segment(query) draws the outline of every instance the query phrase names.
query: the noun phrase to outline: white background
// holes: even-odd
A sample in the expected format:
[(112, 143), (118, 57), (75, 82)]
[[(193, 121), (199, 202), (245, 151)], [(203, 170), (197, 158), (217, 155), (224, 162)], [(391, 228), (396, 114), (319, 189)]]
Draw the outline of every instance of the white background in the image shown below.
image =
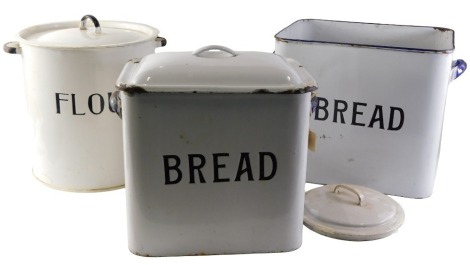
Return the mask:
[[(470, 142), (468, 119), (470, 92), (470, 73), (465, 74), (449, 86), (439, 166), (433, 197), (419, 200), (393, 197), (403, 206), (406, 213), (405, 223), (396, 234), (384, 239), (368, 242), (350, 242), (331, 239), (317, 234), (304, 227), (301, 249), (287, 253), (192, 257), (146, 258), (133, 255), (127, 250), (125, 199), (124, 189), (110, 192), (85, 194), (52, 190), (35, 180), (31, 174), (28, 130), (21, 57), (0, 52), (1, 93), (0, 102), (0, 186), (0, 264), (165, 264), (188, 262), (195, 264), (207, 264), (259, 262), (266, 264), (275, 262), (288, 263), (337, 264), (426, 264), (431, 262), (451, 264), (462, 264), (468, 260), (468, 245), (470, 217), (470, 175), (468, 170)], [(310, 18), (447, 27), (456, 30), (456, 47), (454, 58), (470, 59), (470, 44), (468, 10), (457, 1), (369, 1), (313, 1), (178, 1), (172, 0), (156, 1), (49, 1), (4, 1), (0, 10), (0, 44), (14, 40), (17, 31), (32, 25), (57, 21), (76, 20), (89, 13), (103, 20), (119, 20), (139, 22), (157, 27), (168, 41), (168, 46), (158, 51), (183, 50), (188, 51), (210, 44), (226, 45), (235, 50), (254, 50), (270, 52), (274, 50), (274, 34), (297, 19)], [(316, 187), (309, 183), (305, 189)]]

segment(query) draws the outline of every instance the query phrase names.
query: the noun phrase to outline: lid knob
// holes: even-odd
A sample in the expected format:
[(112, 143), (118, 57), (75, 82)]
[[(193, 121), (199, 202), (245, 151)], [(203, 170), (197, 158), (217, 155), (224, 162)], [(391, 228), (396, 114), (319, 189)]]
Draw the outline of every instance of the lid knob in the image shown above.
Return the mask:
[(355, 194), (358, 198), (358, 206), (364, 206), (365, 204), (364, 200), (364, 196), (361, 191), (348, 185), (347, 185), (340, 184), (336, 185), (333, 191), (333, 193), (338, 194), (340, 191), (340, 189), (344, 189), (349, 191)]
[(81, 18), (80, 24), (79, 26), (80, 30), (87, 30), (86, 26), (86, 22), (87, 20), (91, 20), (95, 27), (95, 34), (101, 34), (101, 29), (100, 24), (96, 17), (95, 17), (92, 15), (86, 15)]
[(227, 47), (219, 45), (209, 45), (200, 48), (194, 51), (192, 54), (199, 57), (205, 52), (213, 50), (217, 50), (225, 52), (233, 56), (234, 57), (240, 54), (231, 49)]

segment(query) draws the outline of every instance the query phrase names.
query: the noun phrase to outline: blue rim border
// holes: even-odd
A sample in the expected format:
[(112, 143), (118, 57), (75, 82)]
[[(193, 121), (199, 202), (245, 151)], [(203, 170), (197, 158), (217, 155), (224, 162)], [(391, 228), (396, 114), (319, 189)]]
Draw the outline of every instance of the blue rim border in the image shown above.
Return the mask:
[[(361, 48), (367, 48), (384, 49), (391, 50), (412, 52), (431, 53), (446, 53), (444, 54), (452, 53), (455, 49), (455, 34), (454, 30), (447, 28), (442, 27), (422, 26), (410, 25), (388, 24), (377, 23), (361, 22), (356, 22), (336, 20), (312, 19), (299, 19), (281, 30), (274, 36), (277, 41), (286, 42), (314, 43), (325, 44), (331, 44), (343, 46), (347, 46)], [(452, 34), (452, 48), (450, 49), (439, 50), (433, 49), (428, 49), (412, 48), (395, 46), (375, 45), (358, 43), (338, 42), (333, 42), (313, 40), (307, 40), (288, 38), (283, 38), (278, 35), (287, 29), (297, 23), (303, 22), (307, 22), (309, 21), (321, 21), (342, 23), (355, 24), (379, 25), (383, 26), (404, 27), (429, 28), (442, 31), (450, 31)]]

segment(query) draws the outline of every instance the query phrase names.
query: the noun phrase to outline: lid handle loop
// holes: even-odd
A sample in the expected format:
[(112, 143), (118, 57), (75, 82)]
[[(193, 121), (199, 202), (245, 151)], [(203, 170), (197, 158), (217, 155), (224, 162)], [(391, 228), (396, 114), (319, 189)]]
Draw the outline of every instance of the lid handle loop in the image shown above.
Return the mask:
[(344, 189), (349, 191), (355, 194), (358, 198), (358, 206), (364, 206), (365, 204), (364, 197), (363, 193), (359, 190), (350, 186), (341, 184), (337, 184), (339, 185), (336, 185), (333, 191), (336, 195), (337, 194), (340, 192), (340, 189)]
[(217, 50), (225, 52), (230, 54), (234, 57), (240, 54), (231, 49), (227, 47), (219, 45), (209, 45), (200, 48), (194, 51), (192, 54), (196, 56), (200, 56), (203, 53), (212, 50)]
[(86, 23), (87, 20), (91, 20), (94, 25), (95, 29), (95, 34), (101, 34), (101, 29), (99, 21), (98, 22), (97, 18), (92, 15), (86, 15), (82, 17), (80, 23), (80, 27), (79, 25), (80, 30), (87, 30)]

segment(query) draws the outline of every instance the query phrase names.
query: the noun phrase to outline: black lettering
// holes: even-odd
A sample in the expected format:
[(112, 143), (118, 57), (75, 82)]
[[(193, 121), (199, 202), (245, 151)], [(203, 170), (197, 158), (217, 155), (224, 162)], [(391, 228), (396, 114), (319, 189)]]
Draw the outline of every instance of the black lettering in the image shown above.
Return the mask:
[[(276, 158), (274, 154), (270, 152), (261, 152), (259, 153), (260, 163), (260, 173), (259, 180), (269, 180), (273, 178), (276, 173), (277, 169), (277, 162)], [(271, 160), (272, 166), (271, 173), (268, 175), (265, 174), (265, 157), (268, 156)]]
[(231, 180), (227, 178), (220, 178), (219, 175), (219, 170), (220, 168), (224, 168), (227, 166), (224, 164), (220, 164), (219, 161), (219, 157), (227, 157), (230, 155), (227, 153), (217, 153), (213, 154), (214, 173), (214, 182), (228, 182)]
[[(172, 184), (176, 184), (180, 182), (182, 178), (182, 173), (180, 169), (179, 168), (180, 162), (181, 162), (179, 157), (175, 155), (164, 155), (163, 157), (164, 161), (165, 181), (165, 185)], [(173, 180), (171, 180), (170, 172), (171, 170), (175, 171), (177, 174), (176, 178)], [(170, 159), (174, 160), (175, 161), (173, 165), (170, 165)]]
[(379, 127), (380, 129), (384, 129), (384, 123), (382, 106), (380, 105), (376, 105), (373, 113), (372, 118), (368, 126), (369, 128), (373, 128), (374, 124), (377, 122), (379, 122)]
[(363, 114), (363, 112), (358, 111), (358, 106), (367, 106), (367, 104), (366, 103), (354, 102), (353, 101), (353, 106), (352, 121), (351, 125), (360, 126), (365, 126), (365, 123), (361, 123), (357, 122), (357, 116), (362, 116)]
[[(345, 123), (344, 116), (343, 112), (344, 113), (347, 110), (348, 106), (347, 102), (342, 100), (335, 100), (334, 103), (334, 113), (333, 122), (337, 123), (338, 114), (340, 114), (341, 122), (343, 124)], [(339, 104), (342, 104), (343, 106), (341, 109), (339, 106)]]
[[(396, 107), (390, 107), (390, 114), (388, 130), (396, 131), (401, 129), (404, 123), (405, 115), (403, 109)], [(400, 115), (399, 121), (397, 126), (395, 127), (393, 126), (394, 122), (395, 115), (395, 111), (398, 111)]]
[[(328, 100), (324, 98), (318, 97), (318, 104), (316, 108), (315, 115), (315, 120), (323, 120), (321, 121), (327, 120), (328, 116), (328, 109), (327, 111), (328, 104)], [(323, 117), (320, 116), (321, 111), (322, 112), (324, 113)]]
[[(88, 98), (88, 105), (89, 109), (92, 113), (96, 115), (102, 113), (104, 109), (104, 98), (99, 94), (96, 93), (91, 95)], [(96, 97), (94, 96), (98, 96), (100, 101), (99, 100), (99, 105), (100, 107), (98, 112), (95, 112), (93, 106), (93, 97)]]
[(234, 181), (239, 181), (241, 180), (241, 176), (246, 173), (249, 181), (253, 181), (254, 180), (251, 166), (249, 155), (249, 153), (241, 153), (240, 159), (239, 163), (236, 177)]
[(65, 93), (55, 93), (56, 103), (56, 113), (59, 114), (61, 113), (60, 108), (60, 101), (68, 101), (68, 99), (64, 99), (60, 98), (60, 95), (69, 95)]
[[(188, 154), (189, 170), (190, 182), (188, 183), (195, 183), (195, 179), (196, 171), (199, 178), (199, 182), (202, 183), (206, 183), (205, 178), (204, 180), (203, 174), (201, 170), (204, 166), (206, 161), (204, 156), (200, 154)], [(195, 161), (195, 158), (199, 159), (199, 163), (196, 165), (194, 159)]]
[(72, 105), (73, 115), (85, 115), (85, 113), (77, 113), (76, 106), (75, 94), (71, 94), (72, 96)]

